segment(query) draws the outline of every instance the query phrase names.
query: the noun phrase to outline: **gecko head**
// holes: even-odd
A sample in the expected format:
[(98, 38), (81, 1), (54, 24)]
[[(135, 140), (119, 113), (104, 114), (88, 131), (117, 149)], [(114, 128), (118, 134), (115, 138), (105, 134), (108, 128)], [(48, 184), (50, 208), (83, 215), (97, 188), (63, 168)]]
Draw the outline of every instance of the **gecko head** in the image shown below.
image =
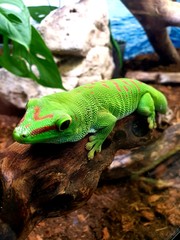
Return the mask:
[(72, 121), (72, 117), (64, 110), (57, 108), (56, 104), (53, 104), (46, 101), (42, 101), (41, 99), (31, 99), (28, 103), (26, 108), (27, 108), (26, 112), (24, 116), (21, 120), (17, 127), (13, 130), (13, 137), (17, 142), (22, 143), (38, 143), (49, 142), (47, 143), (56, 142), (58, 138), (58, 143), (63, 142), (63, 139), (66, 139), (70, 135), (71, 135), (73, 130), (71, 126)]

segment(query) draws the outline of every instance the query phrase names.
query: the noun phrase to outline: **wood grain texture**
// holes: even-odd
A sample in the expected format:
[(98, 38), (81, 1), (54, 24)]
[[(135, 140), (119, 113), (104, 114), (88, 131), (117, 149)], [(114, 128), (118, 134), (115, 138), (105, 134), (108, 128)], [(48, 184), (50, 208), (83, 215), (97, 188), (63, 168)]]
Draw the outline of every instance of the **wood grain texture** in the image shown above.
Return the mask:
[(61, 216), (80, 207), (87, 202), (95, 190), (99, 181), (101, 174), (111, 163), (117, 150), (123, 148), (129, 148), (146, 144), (155, 138), (155, 131), (149, 131), (146, 119), (138, 115), (134, 114), (125, 118), (117, 123), (113, 131), (104, 144), (102, 152), (96, 155), (94, 159), (88, 161), (85, 146), (88, 140), (88, 136), (78, 142), (58, 145), (46, 144), (28, 145), (24, 145), (16, 143), (13, 144), (0, 154), (0, 218), (1, 224), (0, 226), (1, 240), (5, 239), (10, 235), (12, 239), (18, 239), (22, 240), (26, 238), (35, 225), (43, 219), (49, 217)]

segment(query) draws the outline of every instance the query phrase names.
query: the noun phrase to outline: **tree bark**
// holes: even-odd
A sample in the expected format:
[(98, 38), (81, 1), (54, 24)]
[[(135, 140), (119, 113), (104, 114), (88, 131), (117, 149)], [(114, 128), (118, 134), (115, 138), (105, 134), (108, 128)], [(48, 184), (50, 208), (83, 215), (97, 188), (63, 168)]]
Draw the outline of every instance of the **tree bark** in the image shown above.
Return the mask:
[[(108, 181), (115, 180), (129, 176), (133, 178), (139, 178), (143, 174), (150, 171), (163, 162), (173, 156), (175, 159), (179, 159), (180, 155), (180, 123), (176, 123), (178, 124), (173, 125), (166, 129), (160, 137), (148, 145), (144, 146), (138, 148), (132, 152), (125, 154), (120, 154), (116, 155), (113, 161), (107, 169), (103, 172), (101, 176), (101, 180)], [(180, 186), (180, 179), (178, 179), (178, 186)], [(169, 164), (172, 164), (171, 160)], [(171, 139), (171, 141), (168, 140)]]
[(180, 26), (180, 3), (173, 2), (170, 0), (139, 0), (137, 3), (137, 0), (121, 0), (125, 5), (132, 13), (142, 25), (154, 49), (159, 56), (162, 62), (170, 64), (171, 63), (180, 63), (180, 57), (173, 45), (168, 35), (166, 27), (169, 26)]
[(137, 79), (144, 82), (152, 82), (158, 84), (180, 84), (180, 72), (157, 72), (133, 71), (127, 71), (125, 77), (130, 78)]
[(136, 146), (143, 145), (151, 141), (157, 136), (156, 130), (149, 131), (146, 118), (134, 114), (125, 118), (117, 123), (113, 131), (104, 143), (102, 152), (97, 154), (93, 160), (88, 161), (85, 146), (88, 140), (88, 136), (81, 140), (75, 143), (70, 143), (58, 145), (48, 144), (26, 145), (15, 143), (10, 146), (2, 153), (0, 153), (0, 232), (0, 240), (11, 239), (17, 239), (22, 240), (26, 238), (35, 225), (43, 219), (49, 217), (54, 217), (61, 216), (82, 206), (90, 198), (97, 186), (102, 171), (108, 167), (112, 161), (117, 149), (122, 148), (129, 148)]

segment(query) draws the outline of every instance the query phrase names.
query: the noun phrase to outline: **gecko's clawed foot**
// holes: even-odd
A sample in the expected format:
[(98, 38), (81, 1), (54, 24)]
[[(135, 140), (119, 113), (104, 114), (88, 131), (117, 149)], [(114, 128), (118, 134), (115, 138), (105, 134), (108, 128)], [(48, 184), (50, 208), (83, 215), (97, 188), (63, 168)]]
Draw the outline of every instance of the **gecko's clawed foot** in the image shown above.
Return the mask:
[(93, 159), (95, 154), (95, 152), (101, 152), (102, 141), (101, 140), (96, 137), (98, 136), (93, 135), (95, 136), (91, 136), (89, 137), (89, 141), (86, 145), (86, 149), (89, 151), (88, 155), (88, 159)]
[(152, 129), (157, 127), (155, 116), (155, 114), (153, 114), (147, 118), (148, 123), (149, 125), (149, 129)]

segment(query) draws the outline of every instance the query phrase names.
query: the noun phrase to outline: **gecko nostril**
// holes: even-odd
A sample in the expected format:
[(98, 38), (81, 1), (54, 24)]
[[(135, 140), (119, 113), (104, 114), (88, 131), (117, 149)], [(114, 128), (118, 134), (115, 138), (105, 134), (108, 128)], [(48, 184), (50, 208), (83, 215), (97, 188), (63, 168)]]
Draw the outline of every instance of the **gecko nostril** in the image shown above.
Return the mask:
[(18, 132), (18, 130), (20, 129), (16, 128), (15, 129), (13, 132), (13, 139), (18, 142), (21, 143), (25, 141), (27, 137), (27, 134), (21, 133)]

